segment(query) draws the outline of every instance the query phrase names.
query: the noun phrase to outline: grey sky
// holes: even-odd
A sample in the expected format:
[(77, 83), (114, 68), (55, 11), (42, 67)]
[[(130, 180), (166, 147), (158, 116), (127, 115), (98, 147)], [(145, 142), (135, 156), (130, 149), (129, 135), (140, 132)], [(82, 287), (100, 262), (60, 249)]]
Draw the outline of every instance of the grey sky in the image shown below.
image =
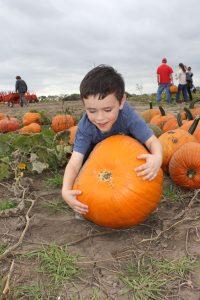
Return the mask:
[(14, 90), (15, 76), (20, 75), (28, 84), (30, 91), (34, 91), (39, 95), (57, 94), (79, 92), (79, 85), (82, 78), (94, 65), (109, 64), (116, 68), (124, 77), (127, 91), (131, 93), (137, 92), (136, 84), (143, 85), (143, 91), (148, 93), (155, 92), (157, 88), (156, 81), (156, 68), (161, 62), (162, 57), (167, 57), (169, 65), (176, 71), (178, 63), (182, 62), (187, 65), (191, 65), (194, 73), (194, 83), (199, 86), (200, 66), (199, 54), (200, 50), (200, 16), (200, 0), (181, 1), (177, 0), (169, 1), (151, 0), (98, 0), (43, 0), (39, 1), (21, 0), (0, 0), (0, 18), (1, 22), (0, 29), (1, 42), (0, 51), (0, 90)]

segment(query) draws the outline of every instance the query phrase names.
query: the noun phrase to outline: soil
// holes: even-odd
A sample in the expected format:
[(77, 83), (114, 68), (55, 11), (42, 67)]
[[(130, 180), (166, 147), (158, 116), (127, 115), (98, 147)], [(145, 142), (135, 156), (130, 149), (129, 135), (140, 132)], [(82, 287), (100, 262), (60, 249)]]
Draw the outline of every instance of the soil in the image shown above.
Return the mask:
[[(128, 229), (116, 230), (100, 227), (86, 220), (76, 219), (71, 209), (65, 206), (60, 210), (56, 211), (49, 208), (48, 203), (62, 203), (60, 187), (47, 186), (46, 178), (53, 176), (50, 172), (42, 175), (33, 176), (26, 197), (36, 200), (35, 204), (30, 213), (30, 223), (22, 244), (13, 251), (0, 265), (0, 274), (3, 278), (8, 274), (13, 258), (15, 263), (10, 282), (10, 291), (6, 299), (82, 299), (86, 300), (107, 299), (126, 300), (143, 298), (135, 298), (132, 290), (126, 288), (119, 275), (128, 262), (135, 260), (139, 262), (145, 257), (164, 260), (176, 261), (184, 257), (190, 257), (195, 259), (195, 266), (184, 279), (175, 279), (160, 298), (144, 298), (149, 299), (200, 300), (200, 270), (199, 266), (200, 258), (200, 208), (199, 203), (200, 195), (197, 190), (189, 191), (176, 188), (176, 193), (172, 195), (164, 194), (159, 206), (144, 223)], [(42, 249), (52, 243), (61, 246), (68, 245), (68, 249), (71, 254), (79, 253), (78, 266), (82, 269), (82, 273), (71, 282), (67, 282), (49, 294), (47, 287), (50, 283), (46, 275), (38, 272), (39, 263), (38, 259), (31, 259), (21, 255), (32, 251)], [(25, 210), (20, 216), (4, 218), (0, 218), (0, 243), (9, 246), (16, 244), (26, 224), (25, 216), (31, 203), (27, 201)], [(38, 103), (22, 108), (16, 105), (12, 108), (2, 105), (0, 111), (13, 116), (20, 116), (31, 109), (44, 110), (50, 117), (62, 111), (62, 103), (53, 103)], [(31, 285), (39, 282), (44, 287), (43, 298), (29, 295), (25, 293), (20, 296), (16, 296), (15, 288), (20, 286)], [(13, 197), (13, 193), (11, 189), (13, 182), (9, 180), (0, 185), (0, 202)], [(68, 109), (78, 115), (83, 112), (82, 103), (78, 101), (67, 102)], [(175, 185), (169, 177), (165, 175), (164, 186), (164, 191)], [(148, 105), (144, 103), (132, 103), (138, 112), (144, 110)], [(64, 170), (60, 170), (60, 174), (63, 175)]]

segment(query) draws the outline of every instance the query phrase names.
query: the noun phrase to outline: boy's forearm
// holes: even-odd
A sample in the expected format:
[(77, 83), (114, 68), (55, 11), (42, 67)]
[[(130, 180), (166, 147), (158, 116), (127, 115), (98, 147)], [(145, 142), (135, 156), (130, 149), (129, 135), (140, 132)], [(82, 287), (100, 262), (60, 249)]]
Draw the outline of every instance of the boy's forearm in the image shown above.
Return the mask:
[(149, 151), (153, 154), (157, 155), (162, 161), (162, 146), (159, 140), (154, 136), (152, 136), (146, 143), (146, 145)]
[(62, 190), (64, 189), (71, 190), (73, 186), (75, 180), (79, 172), (80, 168), (76, 168), (74, 167), (69, 163), (66, 167), (64, 175), (63, 182)]

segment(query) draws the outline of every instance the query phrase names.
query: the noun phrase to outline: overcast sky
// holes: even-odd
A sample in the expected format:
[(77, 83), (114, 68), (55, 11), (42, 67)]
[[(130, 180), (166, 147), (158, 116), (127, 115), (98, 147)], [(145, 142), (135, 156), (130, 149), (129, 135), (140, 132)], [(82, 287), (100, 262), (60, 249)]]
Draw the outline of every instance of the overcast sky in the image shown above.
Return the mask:
[(86, 73), (92, 68), (100, 64), (110, 64), (124, 76), (127, 91), (131, 93), (137, 93), (136, 84), (143, 85), (143, 92), (150, 93), (156, 91), (156, 69), (163, 57), (167, 57), (168, 63), (176, 72), (178, 63), (182, 62), (188, 66), (191, 65), (194, 73), (194, 83), (200, 86), (200, 0), (173, 0), (169, 1), (151, 0), (44, 0), (37, 1), (29, 0), (0, 0), (0, 18), (1, 22), (0, 29), (0, 90), (14, 90), (15, 76), (19, 75), (27, 82), (30, 91), (35, 91), (38, 95), (69, 94), (79, 92), (79, 84)]

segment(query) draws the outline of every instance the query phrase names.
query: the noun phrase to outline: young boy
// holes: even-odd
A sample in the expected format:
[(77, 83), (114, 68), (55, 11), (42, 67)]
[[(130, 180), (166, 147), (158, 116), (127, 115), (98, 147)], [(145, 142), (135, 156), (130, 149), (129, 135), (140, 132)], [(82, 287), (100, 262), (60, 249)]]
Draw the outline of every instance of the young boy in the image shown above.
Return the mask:
[(126, 102), (124, 81), (121, 75), (110, 66), (100, 65), (91, 70), (84, 78), (80, 85), (80, 95), (84, 105), (86, 113), (79, 122), (72, 155), (66, 167), (63, 181), (62, 196), (68, 205), (76, 212), (80, 214), (86, 214), (90, 208), (87, 205), (83, 204), (76, 199), (77, 195), (81, 194), (81, 191), (76, 190), (72, 190), (74, 182), (84, 162), (95, 145), (106, 138), (113, 135), (120, 134), (128, 135), (133, 137), (145, 145), (151, 153), (147, 154), (141, 154), (137, 159), (146, 159), (145, 163), (135, 169), (138, 176), (142, 176), (143, 180), (151, 180), (155, 178), (162, 163), (162, 148), (160, 142), (154, 135), (152, 131), (140, 117), (136, 113), (132, 107)]

